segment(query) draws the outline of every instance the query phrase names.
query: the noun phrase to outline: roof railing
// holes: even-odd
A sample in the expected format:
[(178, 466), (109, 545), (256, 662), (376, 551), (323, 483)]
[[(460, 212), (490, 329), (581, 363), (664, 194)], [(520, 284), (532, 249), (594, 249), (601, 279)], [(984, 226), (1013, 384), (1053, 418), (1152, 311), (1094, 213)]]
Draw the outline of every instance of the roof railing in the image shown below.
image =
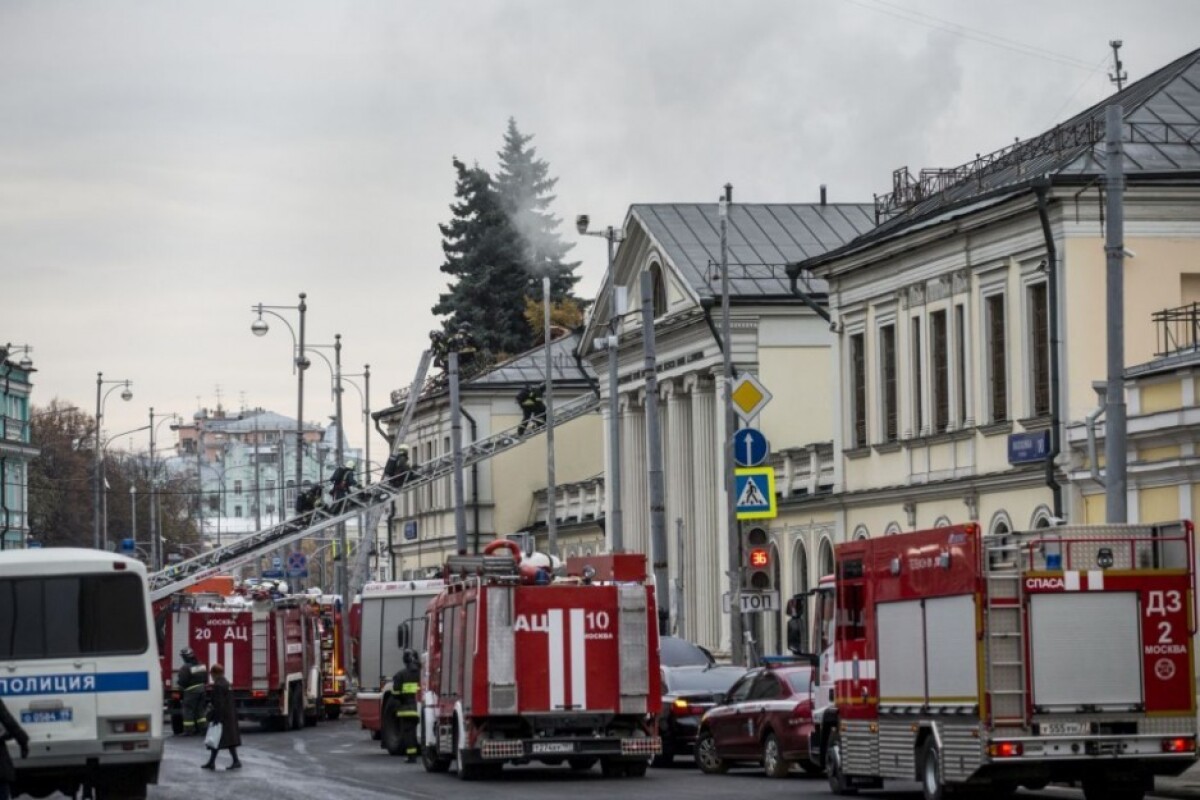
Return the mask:
[(1152, 320), (1156, 327), (1156, 357), (1163, 357), (1196, 350), (1200, 342), (1200, 303), (1195, 302), (1191, 304), (1152, 313)]

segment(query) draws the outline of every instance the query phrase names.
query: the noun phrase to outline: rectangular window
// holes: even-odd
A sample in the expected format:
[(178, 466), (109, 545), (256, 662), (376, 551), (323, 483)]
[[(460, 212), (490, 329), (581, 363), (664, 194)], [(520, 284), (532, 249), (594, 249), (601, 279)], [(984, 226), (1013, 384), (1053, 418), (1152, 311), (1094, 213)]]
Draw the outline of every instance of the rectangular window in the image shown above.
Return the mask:
[(242, 492), (242, 480), (234, 480), (234, 492), (235, 496), (241, 496)]
[(935, 433), (947, 431), (949, 424), (949, 411), (950, 405), (949, 358), (947, 312), (943, 310), (931, 313), (930, 319), (931, 357), (932, 361), (931, 370), (933, 380), (932, 393), (933, 407), (933, 429)]
[(988, 378), (990, 405), (990, 421), (996, 423), (1008, 421), (1007, 389), (1006, 332), (1004, 295), (994, 294), (985, 299), (986, 318), (985, 322), (988, 334), (987, 347), (988, 356), (987, 363), (989, 369)]
[(966, 350), (966, 340), (965, 309), (963, 305), (956, 305), (955, 310), (955, 374), (956, 391), (955, 404), (957, 424), (961, 427), (965, 426), (968, 420), (967, 407)]
[(208, 496), (208, 506), (210, 511), (217, 512), (220, 510), (220, 495), (215, 493)]
[(144, 653), (148, 647), (145, 596), (138, 575), (126, 574), (40, 577), (0, 579), (0, 660), (19, 660)]
[(921, 321), (918, 317), (912, 320), (911, 352), (913, 383), (913, 412), (912, 417), (914, 429), (914, 435), (918, 436), (922, 435), (925, 422), (923, 404), (923, 378), (921, 358), (922, 349), (921, 328)]
[(895, 338), (895, 325), (888, 325), (880, 328), (880, 350), (883, 414), (884, 442), (894, 442), (898, 439), (897, 372)]
[(864, 339), (864, 335), (860, 333), (850, 336), (851, 385), (853, 425), (853, 434), (852, 447), (858, 448), (868, 446), (866, 413), (867, 406), (866, 397), (866, 373)]
[(1033, 416), (1041, 416), (1050, 414), (1050, 374), (1049, 309), (1047, 299), (1047, 283), (1039, 283), (1028, 287), (1028, 297), (1030, 324), (1032, 411)]
[(237, 505), (234, 510), (235, 512), (234, 516), (238, 518), (243, 517), (243, 506)]

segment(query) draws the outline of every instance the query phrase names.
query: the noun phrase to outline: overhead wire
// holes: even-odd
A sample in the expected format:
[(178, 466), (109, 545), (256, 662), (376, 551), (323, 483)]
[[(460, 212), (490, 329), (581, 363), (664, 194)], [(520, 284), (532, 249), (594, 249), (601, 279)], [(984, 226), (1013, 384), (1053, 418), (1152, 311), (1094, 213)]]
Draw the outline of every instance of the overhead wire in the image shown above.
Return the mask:
[(943, 31), (966, 39), (1081, 70), (1094, 71), (1092, 65), (1070, 56), (1054, 52), (1040, 47), (1004, 37), (945, 20), (926, 13), (910, 9), (882, 0), (845, 0), (843, 1), (870, 11), (887, 15), (914, 24)]

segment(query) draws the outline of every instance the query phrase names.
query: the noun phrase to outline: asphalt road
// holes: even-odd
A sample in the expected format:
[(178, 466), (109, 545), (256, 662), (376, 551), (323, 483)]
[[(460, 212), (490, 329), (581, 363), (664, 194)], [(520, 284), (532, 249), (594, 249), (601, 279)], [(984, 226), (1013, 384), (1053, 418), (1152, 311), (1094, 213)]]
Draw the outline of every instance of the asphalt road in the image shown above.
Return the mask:
[[(471, 798), (484, 796), (498, 800), (560, 800), (592, 797), (613, 800), (790, 800), (800, 797), (832, 798), (824, 779), (804, 777), (798, 770), (785, 780), (768, 779), (758, 768), (735, 769), (723, 776), (705, 776), (684, 758), (668, 769), (650, 769), (644, 778), (605, 779), (597, 766), (587, 773), (572, 773), (568, 768), (537, 765), (505, 768), (500, 780), (465, 784), (452, 774), (427, 774), (420, 764), (389, 756), (360, 729), (357, 719), (351, 717), (295, 732), (266, 732), (251, 724), (242, 725), (243, 747), (238, 750), (245, 768), (234, 772), (225, 771), (229, 753), (220, 754), (217, 773), (199, 769), (207, 754), (199, 738), (168, 738), (159, 785), (150, 789), (153, 800), (205, 800), (226, 798), (280, 800), (307, 800), (326, 797), (353, 800)], [(867, 792), (862, 797), (883, 800), (921, 800), (917, 783), (889, 783), (888, 790)], [(1038, 793), (1020, 792), (1017, 800), (1081, 800), (1082, 792), (1066, 787), (1050, 787)]]

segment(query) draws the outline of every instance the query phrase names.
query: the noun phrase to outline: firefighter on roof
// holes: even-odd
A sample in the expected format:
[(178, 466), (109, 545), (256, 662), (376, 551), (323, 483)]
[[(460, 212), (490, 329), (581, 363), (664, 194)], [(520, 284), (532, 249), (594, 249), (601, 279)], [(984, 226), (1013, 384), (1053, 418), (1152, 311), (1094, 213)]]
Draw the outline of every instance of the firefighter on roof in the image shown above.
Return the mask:
[(405, 666), (393, 676), (392, 693), (397, 702), (394, 706), (404, 753), (409, 763), (414, 762), (418, 754), (417, 728), (418, 722), (417, 700), (420, 676), (420, 657), (413, 649), (406, 649), (403, 656)]
[(181, 700), (184, 734), (190, 736), (205, 728), (207, 724), (205, 709), (205, 693), (208, 681), (208, 670), (197, 658), (191, 648), (185, 648), (179, 653), (183, 662), (177, 674), (177, 684), (181, 694)]

